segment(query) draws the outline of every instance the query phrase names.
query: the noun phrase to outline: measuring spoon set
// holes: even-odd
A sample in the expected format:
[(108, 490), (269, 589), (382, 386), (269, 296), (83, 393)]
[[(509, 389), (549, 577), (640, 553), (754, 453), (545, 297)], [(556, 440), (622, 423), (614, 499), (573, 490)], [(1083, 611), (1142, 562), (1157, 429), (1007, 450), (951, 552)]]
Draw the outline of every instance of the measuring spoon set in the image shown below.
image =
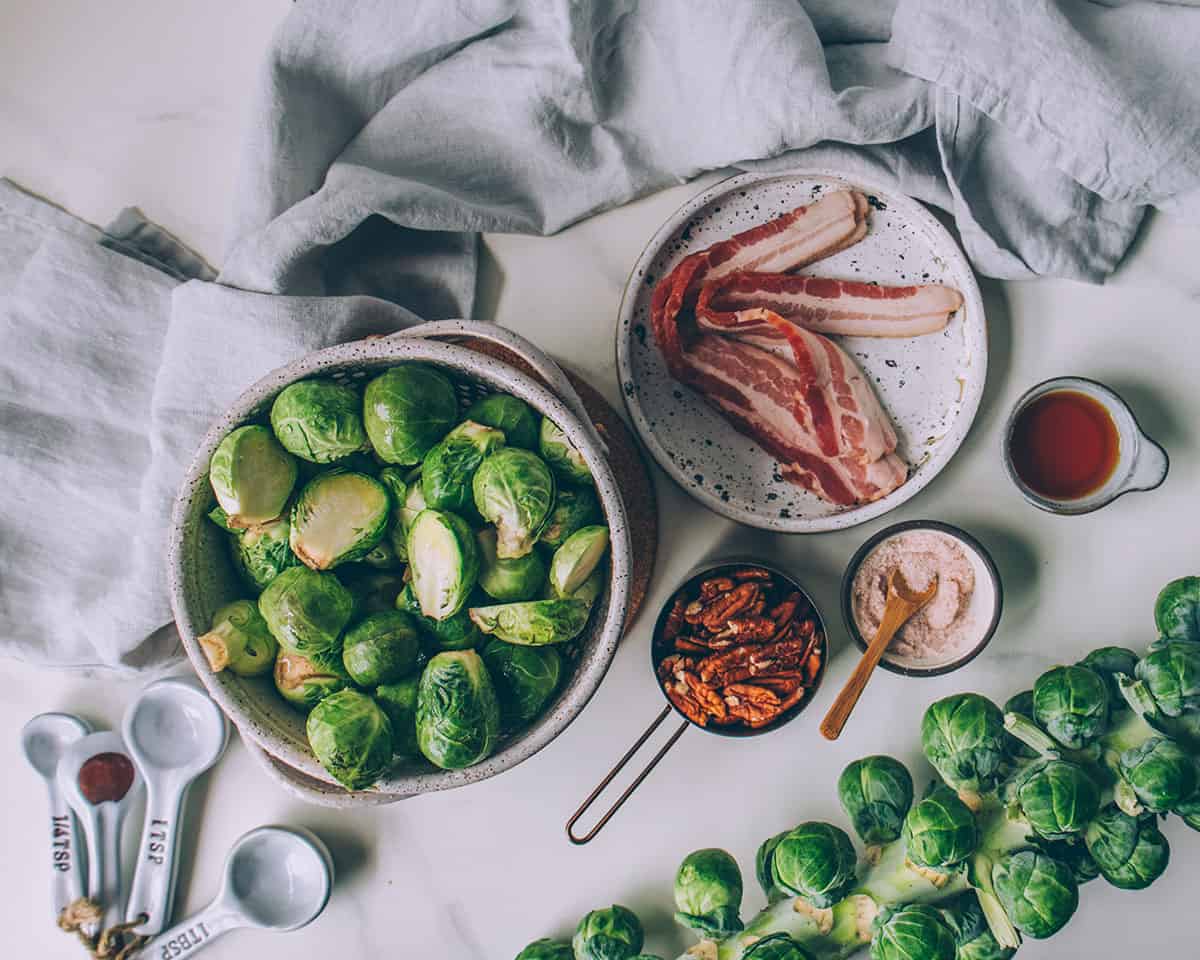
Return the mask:
[[(94, 732), (84, 720), (66, 713), (45, 713), (31, 719), (22, 730), (22, 746), (28, 762), (46, 783), (50, 812), (51, 904), (56, 917), (69, 905), (85, 895), (103, 907), (102, 930), (123, 922), (133, 925), (133, 932), (151, 937), (140, 952), (170, 958), (195, 951), (228, 930), (247, 926), (286, 932), (308, 924), (323, 911), (332, 886), (333, 866), (330, 854), (318, 838), (304, 830), (263, 826), (240, 837), (227, 856), (223, 885), (211, 905), (169, 930), (179, 866), (178, 847), (184, 802), (190, 786), (219, 760), (228, 742), (229, 729), (225, 717), (197, 682), (172, 678), (149, 683), (126, 712), (120, 732)], [(121, 863), (121, 831), (126, 815), (144, 789), (146, 796), (144, 821), (132, 882), (126, 898)]]

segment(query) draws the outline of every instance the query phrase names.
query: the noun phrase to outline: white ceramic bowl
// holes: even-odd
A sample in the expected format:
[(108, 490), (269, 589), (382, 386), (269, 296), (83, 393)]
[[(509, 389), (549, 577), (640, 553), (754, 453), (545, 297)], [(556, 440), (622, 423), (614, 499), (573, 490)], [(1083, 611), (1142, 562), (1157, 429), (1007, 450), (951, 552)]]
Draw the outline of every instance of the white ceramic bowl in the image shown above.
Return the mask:
[[(527, 341), (495, 325), (444, 321), (421, 325), (391, 337), (354, 342), (319, 351), (272, 372), (248, 389), (209, 430), (197, 450), (177, 498), (168, 548), (168, 580), (176, 621), (185, 649), (203, 684), (247, 740), (272, 760), (263, 766), (298, 796), (328, 805), (377, 804), (475, 782), (499, 774), (542, 749), (570, 723), (595, 692), (615, 652), (626, 615), (632, 558), (625, 510), (602, 442), (561, 370)], [(335, 784), (310, 751), (304, 731), (304, 716), (278, 697), (270, 677), (240, 678), (227, 671), (214, 675), (198, 645), (196, 637), (208, 629), (215, 609), (243, 594), (231, 568), (222, 534), (206, 517), (214, 502), (208, 479), (208, 461), (222, 438), (237, 425), (263, 416), (278, 392), (294, 381), (318, 375), (358, 382), (388, 367), (405, 362), (421, 362), (441, 369), (455, 381), (465, 399), (493, 391), (512, 393), (558, 424), (582, 453), (592, 473), (611, 536), (610, 578), (584, 633), (571, 646), (575, 652), (565, 681), (552, 703), (536, 722), (501, 743), (493, 755), (479, 764), (459, 771), (442, 771), (424, 763), (401, 763), (369, 790), (350, 793)], [(521, 356), (554, 390), (500, 360), (440, 340), (465, 337), (492, 340)]]

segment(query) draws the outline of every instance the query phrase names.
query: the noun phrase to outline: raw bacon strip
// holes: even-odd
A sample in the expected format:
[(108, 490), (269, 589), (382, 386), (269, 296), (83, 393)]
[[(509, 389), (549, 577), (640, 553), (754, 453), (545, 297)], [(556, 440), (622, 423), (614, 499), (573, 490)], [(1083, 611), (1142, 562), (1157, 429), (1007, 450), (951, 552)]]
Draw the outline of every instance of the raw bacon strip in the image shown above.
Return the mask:
[(811, 331), (826, 334), (891, 337), (910, 337), (941, 331), (962, 304), (962, 296), (952, 288), (936, 284), (895, 287), (857, 281), (772, 273), (737, 272), (704, 284), (695, 309), (700, 328), (739, 335), (748, 331), (771, 337), (774, 326), (763, 319), (762, 309), (776, 313)]

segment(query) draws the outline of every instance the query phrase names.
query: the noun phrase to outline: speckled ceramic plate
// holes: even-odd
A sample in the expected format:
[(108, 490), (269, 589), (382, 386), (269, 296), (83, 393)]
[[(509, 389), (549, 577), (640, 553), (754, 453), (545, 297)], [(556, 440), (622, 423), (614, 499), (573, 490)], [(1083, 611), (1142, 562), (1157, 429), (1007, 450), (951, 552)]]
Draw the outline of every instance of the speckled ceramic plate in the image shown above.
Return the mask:
[[(624, 398), (633, 423), (657, 462), (696, 499), (718, 513), (748, 525), (783, 532), (816, 532), (849, 527), (885, 514), (914, 496), (944, 468), (965, 438), (981, 401), (987, 369), (987, 330), (979, 289), (964, 254), (941, 224), (917, 202), (862, 179), (844, 179), (835, 172), (822, 170), (781, 175), (743, 174), (717, 184), (682, 206), (657, 232), (635, 265), (625, 289), (617, 327), (617, 360)], [(696, 393), (670, 378), (650, 328), (649, 309), (654, 285), (687, 255), (847, 185), (865, 192), (872, 204), (868, 234), (860, 243), (802, 270), (808, 274), (892, 284), (941, 283), (959, 289), (965, 303), (941, 333), (906, 339), (844, 337), (836, 338), (868, 376), (899, 434), (898, 455), (912, 467), (908, 481), (889, 495), (871, 504), (845, 508), (830, 504), (780, 477), (775, 460), (706, 405)]]

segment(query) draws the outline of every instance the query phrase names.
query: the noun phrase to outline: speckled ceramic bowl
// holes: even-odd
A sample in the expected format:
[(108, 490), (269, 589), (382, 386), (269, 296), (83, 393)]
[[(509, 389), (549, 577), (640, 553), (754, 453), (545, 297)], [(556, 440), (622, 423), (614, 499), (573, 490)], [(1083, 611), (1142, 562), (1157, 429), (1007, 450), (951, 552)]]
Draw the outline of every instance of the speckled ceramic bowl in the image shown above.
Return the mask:
[[(562, 371), (529, 342), (495, 325), (445, 321), (423, 325), (388, 338), (355, 342), (323, 350), (276, 370), (248, 389), (210, 429), (195, 454), (176, 502), (168, 549), (168, 578), (175, 618), (188, 655), (205, 686), (264, 763), (264, 767), (295, 795), (334, 806), (391, 802), (418, 794), (452, 788), (491, 777), (530, 757), (557, 736), (585, 706), (602, 679), (615, 652), (626, 615), (632, 555), (624, 507), (602, 443)], [(205, 518), (214, 502), (208, 480), (208, 463), (219, 441), (235, 426), (265, 414), (277, 393), (291, 382), (317, 375), (358, 382), (389, 366), (414, 361), (436, 366), (452, 377), (466, 399), (491, 391), (510, 392), (559, 425), (584, 456), (591, 471), (611, 534), (610, 579), (583, 635), (572, 645), (576, 655), (555, 701), (534, 724), (504, 741), (487, 761), (460, 771), (440, 771), (425, 763), (399, 764), (370, 790), (351, 793), (336, 785), (310, 752), (304, 730), (304, 717), (279, 697), (270, 678), (238, 678), (227, 671), (213, 674), (195, 638), (209, 628), (214, 610), (243, 593), (234, 577), (219, 530)], [(467, 337), (492, 340), (518, 353), (554, 391), (505, 363), (442, 340)]]

